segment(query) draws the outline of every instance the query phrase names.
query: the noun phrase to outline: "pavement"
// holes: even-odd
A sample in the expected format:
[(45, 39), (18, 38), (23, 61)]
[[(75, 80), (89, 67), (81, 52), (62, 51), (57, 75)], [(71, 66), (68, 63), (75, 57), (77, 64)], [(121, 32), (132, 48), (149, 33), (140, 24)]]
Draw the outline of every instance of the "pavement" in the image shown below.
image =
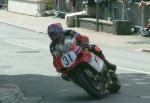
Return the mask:
[(0, 84), (0, 103), (35, 103), (41, 100), (41, 97), (24, 97), (24, 95), (22, 91), (21, 91), (17, 85), (9, 84)]
[(45, 33), (47, 33), (47, 29), (48, 25), (53, 24), (51, 23), (59, 22), (63, 24), (64, 29), (72, 29), (80, 33), (81, 34), (88, 36), (90, 39), (90, 41), (94, 41), (96, 44), (101, 45), (101, 44), (104, 45), (116, 48), (123, 48), (132, 50), (137, 51), (143, 51), (150, 52), (150, 38), (143, 37), (139, 35), (124, 35), (126, 36), (118, 35), (114, 35), (110, 33), (101, 32), (97, 32), (97, 31), (80, 28), (67, 28), (66, 23), (65, 25), (65, 20), (60, 18), (57, 18), (53, 16), (41, 17), (37, 17), (20, 14), (6, 11), (4, 10), (0, 10), (0, 22), (19, 27), (35, 31)]
[(9, 102), (11, 103), (13, 101), (17, 101), (21, 98), (22, 98), (23, 95), (17, 86), (13, 85), (7, 85), (9, 84), (6, 85), (2, 84), (4, 85), (0, 84), (0, 103), (6, 103), (4, 102), (8, 103), (6, 102), (10, 103)]
[[(4, 10), (0, 10), (0, 23), (4, 23), (22, 28), (38, 32), (45, 33), (46, 35), (48, 25), (52, 24), (53, 23), (58, 22), (62, 23), (63, 27), (66, 29), (72, 29), (80, 33), (81, 34), (88, 36), (90, 39), (90, 41), (94, 41), (95, 43), (99, 45), (103, 45), (115, 48), (121, 48), (129, 50), (144, 52), (149, 52), (150, 54), (150, 38), (146, 38), (141, 36), (134, 35), (130, 36), (126, 35), (127, 36), (115, 35), (114, 35), (110, 33), (101, 32), (97, 32), (93, 30), (89, 30), (81, 28), (67, 28), (66, 24), (64, 19), (57, 18), (53, 16), (41, 17), (37, 17), (20, 14), (6, 11)], [(0, 84), (0, 103), (11, 103), (11, 102), (15, 103), (14, 101), (25, 100), (25, 101), (21, 103), (27, 103), (25, 102), (31, 103), (29, 102), (33, 103), (39, 100), (41, 98), (34, 98), (24, 99), (24, 96), (20, 89), (15, 85), (10, 84), (4, 85), (5, 84)]]

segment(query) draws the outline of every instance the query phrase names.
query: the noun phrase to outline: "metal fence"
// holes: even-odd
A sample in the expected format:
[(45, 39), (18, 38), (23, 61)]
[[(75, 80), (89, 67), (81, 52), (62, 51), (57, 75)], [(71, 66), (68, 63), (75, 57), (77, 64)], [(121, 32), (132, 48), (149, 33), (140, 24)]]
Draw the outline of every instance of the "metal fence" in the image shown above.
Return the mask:
[(66, 14), (69, 13), (76, 11), (82, 11), (82, 7), (81, 4), (82, 0), (76, 0), (76, 10), (73, 10), (71, 2), (69, 5), (67, 5), (66, 0), (53, 0), (53, 10), (57, 12)]
[(7, 9), (8, 5), (8, 0), (0, 0), (0, 9)]
[[(108, 19), (113, 21), (114, 20), (128, 20), (132, 22), (132, 25), (142, 26), (142, 27), (146, 25), (147, 23), (148, 18), (150, 18), (150, 7), (141, 8), (139, 7), (139, 3), (134, 3), (129, 6), (126, 6), (122, 3), (124, 2), (116, 2), (112, 4), (107, 6), (108, 7), (100, 6), (99, 9), (100, 9), (98, 13), (99, 13), (100, 17), (100, 19), (107, 20), (108, 20)], [(96, 14), (95, 15), (96, 17)]]
[(117, 15), (116, 13), (117, 18), (114, 19), (124, 20), (128, 20), (131, 21), (133, 25), (142, 26), (142, 27), (146, 25), (147, 23), (148, 18), (150, 18), (150, 7), (140, 8), (138, 3), (135, 3), (133, 4), (129, 6), (131, 7), (127, 7), (122, 4), (117, 4), (121, 6), (117, 6)]
[(0, 3), (0, 10), (2, 10), (6, 9), (7, 11), (8, 5), (9, 4), (4, 4)]

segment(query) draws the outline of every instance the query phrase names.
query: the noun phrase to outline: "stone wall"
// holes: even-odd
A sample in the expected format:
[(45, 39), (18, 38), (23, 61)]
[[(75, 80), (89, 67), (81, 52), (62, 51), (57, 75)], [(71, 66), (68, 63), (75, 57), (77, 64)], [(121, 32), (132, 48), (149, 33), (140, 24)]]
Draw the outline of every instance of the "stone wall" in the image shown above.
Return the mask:
[(44, 0), (8, 0), (8, 11), (10, 11), (24, 14), (36, 16), (44, 16), (45, 15), (44, 10), (45, 12), (45, 4)]

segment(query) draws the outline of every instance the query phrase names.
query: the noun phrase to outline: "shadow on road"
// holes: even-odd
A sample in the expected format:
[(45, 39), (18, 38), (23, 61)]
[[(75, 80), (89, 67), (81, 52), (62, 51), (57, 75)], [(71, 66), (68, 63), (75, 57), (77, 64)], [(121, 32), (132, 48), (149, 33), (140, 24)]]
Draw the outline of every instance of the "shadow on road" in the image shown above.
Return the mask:
[[(21, 90), (25, 95), (27, 97), (42, 97), (42, 101), (39, 103), (51, 103), (49, 102), (56, 103), (68, 103), (72, 102), (79, 103), (88, 102), (92, 103), (96, 103), (100, 100), (93, 100), (90, 96), (89, 97), (85, 91), (80, 88), (74, 85), (73, 83), (65, 81), (58, 77), (54, 77), (39, 75), (13, 75), (15, 76), (9, 75), (0, 75), (0, 84), (15, 84), (19, 86)], [(131, 103), (137, 100), (142, 100), (143, 103), (145, 102), (143, 101), (149, 100), (150, 102), (150, 97), (148, 97), (150, 94), (150, 76), (145, 74), (134, 74), (128, 73), (130, 74), (119, 74), (120, 80), (121, 78), (122, 87), (119, 93), (111, 95), (110, 94), (106, 94), (106, 96), (101, 100), (99, 101), (106, 101), (108, 102), (115, 101), (119, 103), (119, 101), (123, 99), (122, 103), (126, 103), (124, 100), (129, 100), (131, 101), (127, 103), (130, 103)]]

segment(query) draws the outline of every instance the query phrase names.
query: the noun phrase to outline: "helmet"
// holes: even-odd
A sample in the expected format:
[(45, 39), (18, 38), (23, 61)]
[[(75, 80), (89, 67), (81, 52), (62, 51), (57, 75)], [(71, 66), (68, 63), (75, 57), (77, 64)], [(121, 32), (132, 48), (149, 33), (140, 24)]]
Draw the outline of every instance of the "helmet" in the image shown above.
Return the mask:
[(52, 41), (52, 42), (57, 43), (61, 43), (59, 42), (63, 41), (64, 36), (63, 29), (62, 25), (59, 23), (54, 23), (56, 24), (52, 24), (48, 26), (48, 34)]

